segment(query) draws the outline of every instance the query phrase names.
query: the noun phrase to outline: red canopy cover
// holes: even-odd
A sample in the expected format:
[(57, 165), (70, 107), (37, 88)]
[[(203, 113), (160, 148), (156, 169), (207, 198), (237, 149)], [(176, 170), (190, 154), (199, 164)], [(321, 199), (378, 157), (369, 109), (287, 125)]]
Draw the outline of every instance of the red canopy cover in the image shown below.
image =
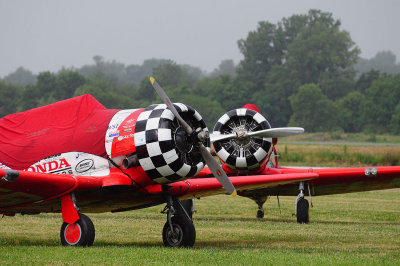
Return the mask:
[(9, 115), (0, 119), (0, 162), (11, 168), (20, 170), (28, 167), (34, 163), (52, 155), (73, 151), (85, 152), (101, 156), (105, 155), (105, 135), (110, 121), (113, 115), (119, 110), (107, 109), (92, 96), (87, 94), (82, 96), (77, 97), (23, 112)]

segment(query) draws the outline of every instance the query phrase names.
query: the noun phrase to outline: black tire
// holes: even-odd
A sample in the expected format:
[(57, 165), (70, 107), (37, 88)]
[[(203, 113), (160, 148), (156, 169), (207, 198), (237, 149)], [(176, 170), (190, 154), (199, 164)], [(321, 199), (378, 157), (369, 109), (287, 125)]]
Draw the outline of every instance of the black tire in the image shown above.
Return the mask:
[(163, 234), (162, 232), (164, 246), (169, 247), (191, 247), (195, 244), (196, 234), (195, 228), (191, 220), (186, 217), (180, 216), (175, 216), (171, 218), (172, 224), (174, 230), (177, 235), (176, 237), (173, 236), (168, 221), (165, 224), (163, 230)]
[(264, 218), (264, 211), (260, 210), (258, 210), (257, 213), (257, 218), (261, 219)]
[(307, 199), (301, 198), (297, 203), (297, 222), (301, 224), (303, 223), (308, 224), (309, 222), (309, 204)]
[(87, 235), (88, 241), (87, 246), (92, 246), (95, 239), (95, 228), (93, 223), (89, 217), (83, 214), (80, 214), (80, 218), (83, 220), (84, 220), (88, 227)]
[(79, 214), (80, 219), (73, 224), (69, 224), (65, 222), (61, 225), (60, 236), (62, 245), (67, 246), (92, 246), (95, 236), (95, 231), (94, 226), (91, 220), (87, 216), (83, 214)]
[(191, 220), (193, 216), (193, 210), (192, 212), (193, 205), (193, 201), (192, 199), (188, 199), (186, 200), (182, 200), (181, 202), (182, 206), (185, 210), (189, 216), (190, 218)]

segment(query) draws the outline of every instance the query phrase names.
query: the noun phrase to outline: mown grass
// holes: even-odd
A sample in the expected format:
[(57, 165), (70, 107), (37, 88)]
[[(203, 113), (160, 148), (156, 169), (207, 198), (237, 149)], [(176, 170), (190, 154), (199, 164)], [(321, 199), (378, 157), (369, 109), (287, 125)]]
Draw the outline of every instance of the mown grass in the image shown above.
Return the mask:
[(255, 218), (257, 207), (251, 200), (239, 197), (215, 196), (196, 201), (196, 211), (194, 217), (197, 234), (197, 239), (193, 249), (174, 249), (162, 247), (161, 229), (165, 221), (165, 215), (160, 214), (162, 206), (116, 214), (89, 214), (96, 227), (96, 238), (94, 246), (89, 248), (68, 248), (60, 246), (59, 233), (62, 218), (57, 214), (45, 214), (33, 216), (24, 216), (6, 217), (0, 221), (0, 261), (2, 265), (31, 264), (50, 264), (54, 265), (75, 264), (128, 264), (141, 265), (155, 264), (182, 265), (205, 264), (237, 265), (294, 264), (306, 265), (339, 264), (364, 264), (373, 265), (390, 264), (395, 265), (400, 263), (400, 189), (338, 195), (312, 198), (315, 206), (311, 211), (311, 223), (307, 225), (299, 225), (291, 215), (294, 207), (294, 197), (284, 197), (280, 198), (281, 208), (279, 210), (276, 198), (271, 199), (265, 204), (266, 216), (261, 220)]
[[(246, 197), (214, 196), (197, 200), (194, 218), (197, 234), (195, 246), (191, 249), (172, 249), (163, 247), (161, 233), (166, 217), (159, 213), (164, 206), (158, 206), (146, 209), (114, 214), (89, 214), (96, 227), (96, 238), (93, 248), (73, 248), (60, 246), (59, 232), (61, 224), (61, 214), (45, 214), (30, 216), (3, 217), (0, 221), (0, 265), (32, 264), (47, 265), (110, 265), (132, 264), (137, 265), (216, 265), (263, 265), (268, 264), (311, 265), (400, 265), (400, 188), (390, 190), (345, 194), (312, 198), (315, 206), (310, 212), (311, 222), (306, 225), (299, 225), (291, 214), (294, 210), (294, 197), (280, 197), (281, 209), (276, 198), (269, 199), (264, 206), (266, 214), (263, 220), (255, 218), (257, 205)], [(374, 165), (378, 157), (387, 154), (399, 154), (399, 147), (320, 146), (316, 145), (281, 145), (277, 148), (281, 156), (280, 162), (299, 165), (362, 165), (362, 156), (373, 159), (365, 161), (369, 165)], [(289, 161), (287, 156), (294, 156)], [(360, 154), (357, 160), (351, 161)]]
[(280, 154), (279, 162), (284, 165), (331, 166), (384, 166), (393, 166), (400, 165), (400, 146), (347, 146), (346, 144), (340, 145), (325, 145), (291, 144), (279, 144), (276, 146), (279, 156)]

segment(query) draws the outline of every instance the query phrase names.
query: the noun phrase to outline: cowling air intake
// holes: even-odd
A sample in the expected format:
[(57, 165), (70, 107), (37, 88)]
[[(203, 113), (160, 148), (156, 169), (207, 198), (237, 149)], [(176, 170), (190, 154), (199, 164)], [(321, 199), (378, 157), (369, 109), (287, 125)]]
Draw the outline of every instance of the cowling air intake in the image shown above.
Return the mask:
[[(137, 119), (134, 136), (136, 152), (138, 157), (139, 164), (150, 178), (159, 183), (168, 183), (195, 176), (204, 168), (205, 164), (198, 146), (192, 138), (186, 133), (173, 113), (168, 108), (166, 104), (156, 104), (148, 107), (140, 113)], [(194, 109), (187, 105), (179, 103), (172, 104), (176, 109), (181, 117), (194, 129), (209, 132), (200, 114)], [(210, 140), (208, 136), (204, 144), (209, 151), (210, 149)]]
[(248, 136), (248, 133), (261, 130), (270, 129), (271, 127), (268, 121), (259, 113), (253, 110), (243, 108), (232, 110), (222, 116), (215, 125), (213, 134), (217, 135), (221, 134), (225, 135), (234, 134), (236, 138), (223, 139), (214, 142), (214, 147), (218, 157), (233, 171), (244, 172), (255, 171), (265, 165), (267, 157), (271, 150), (271, 139), (259, 137), (260, 136)]

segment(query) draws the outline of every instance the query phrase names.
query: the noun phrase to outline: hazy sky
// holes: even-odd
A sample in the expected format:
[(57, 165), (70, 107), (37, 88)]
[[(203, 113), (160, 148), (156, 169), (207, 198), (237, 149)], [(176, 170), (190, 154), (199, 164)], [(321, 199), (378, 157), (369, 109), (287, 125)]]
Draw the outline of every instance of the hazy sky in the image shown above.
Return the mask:
[(361, 57), (372, 58), (378, 51), (391, 50), (400, 58), (400, 1), (396, 0), (276, 0), (272, 1), (266, 0), (203, 0), (199, 1), (181, 0), (125, 0), (68, 0), (64, 1), (54, 0), (0, 0), (0, 78), (22, 66), (36, 73), (47, 70), (56, 71), (63, 67), (80, 67), (85, 64), (93, 64), (93, 55), (102, 55), (106, 61), (114, 60), (127, 64), (142, 64), (143, 60), (151, 58), (160, 58), (171, 59), (180, 64), (190, 64), (211, 72), (224, 59), (233, 59), (237, 64), (242, 57), (237, 46), (237, 40), (246, 37), (249, 31), (256, 29), (259, 21), (267, 21), (275, 23), (294, 14), (304, 14), (312, 8), (333, 13), (334, 18), (342, 20), (342, 29), (349, 31), (353, 39), (362, 51)]

